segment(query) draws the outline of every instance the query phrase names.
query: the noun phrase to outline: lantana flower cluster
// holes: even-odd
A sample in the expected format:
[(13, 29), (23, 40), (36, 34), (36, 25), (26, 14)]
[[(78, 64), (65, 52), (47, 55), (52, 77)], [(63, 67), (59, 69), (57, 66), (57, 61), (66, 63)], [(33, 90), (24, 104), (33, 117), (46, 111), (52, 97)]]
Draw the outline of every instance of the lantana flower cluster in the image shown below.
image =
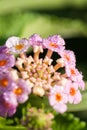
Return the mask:
[[(82, 73), (76, 68), (76, 60), (74, 52), (70, 50), (66, 50), (65, 46), (65, 42), (63, 38), (59, 35), (54, 35), (47, 38), (41, 38), (41, 36), (37, 34), (34, 34), (28, 38), (21, 38), (14, 36), (11, 37), (7, 39), (6, 43), (2, 46), (0, 48), (0, 116), (11, 116), (16, 112), (18, 105), (25, 102), (29, 99), (29, 95), (32, 94), (42, 97), (47, 96), (49, 103), (56, 111), (60, 113), (64, 113), (67, 109), (67, 105), (68, 103), (72, 104), (76, 104), (80, 103), (82, 99), (81, 90), (84, 90), (85, 88), (83, 77)], [(54, 65), (54, 59), (53, 54), (55, 53), (57, 57), (58, 55), (57, 59)], [(33, 52), (29, 54), (28, 52), (31, 47), (33, 51)]]

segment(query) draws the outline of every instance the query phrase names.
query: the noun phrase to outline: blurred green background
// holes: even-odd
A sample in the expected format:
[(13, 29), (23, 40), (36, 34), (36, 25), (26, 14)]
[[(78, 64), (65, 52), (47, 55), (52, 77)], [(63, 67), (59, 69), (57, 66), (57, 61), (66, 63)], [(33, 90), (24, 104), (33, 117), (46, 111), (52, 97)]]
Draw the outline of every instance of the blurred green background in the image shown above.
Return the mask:
[[(0, 0), (0, 45), (4, 44), (8, 37), (15, 35), (16, 36), (25, 37), (29, 38), (28, 37), (33, 34), (36, 33), (40, 34), (43, 38), (49, 36), (49, 35), (58, 34), (62, 36), (65, 39), (66, 43), (66, 48), (74, 51), (76, 55), (77, 62), (77, 66), (79, 70), (83, 72), (85, 82), (86, 82), (87, 85), (87, 0)], [(74, 112), (74, 114), (82, 119), (87, 121), (87, 117), (85, 113), (87, 113), (87, 86), (86, 84), (86, 89), (83, 93), (83, 100), (81, 104), (76, 106), (77, 107), (70, 107), (70, 111)]]

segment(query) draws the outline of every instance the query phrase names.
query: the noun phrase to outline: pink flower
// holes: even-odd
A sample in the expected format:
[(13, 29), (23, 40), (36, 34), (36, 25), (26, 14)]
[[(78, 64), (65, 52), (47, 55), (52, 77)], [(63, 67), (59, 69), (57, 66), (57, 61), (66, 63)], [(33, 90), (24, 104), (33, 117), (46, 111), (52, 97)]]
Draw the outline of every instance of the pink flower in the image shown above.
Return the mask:
[(80, 88), (83, 90), (85, 90), (85, 81), (84, 83), (83, 79), (80, 79), (78, 82), (79, 89)]
[(76, 81), (76, 77), (78, 76), (78, 70), (74, 67), (76, 66), (72, 66), (66, 65), (68, 66), (65, 66), (66, 75), (72, 79), (74, 81)]
[(78, 88), (78, 84), (74, 82), (74, 83), (68, 80), (65, 88), (65, 94), (66, 92), (68, 96), (68, 100), (70, 104), (71, 103), (77, 104), (81, 102), (82, 98), (81, 94)]
[(0, 94), (0, 116), (4, 117), (9, 116), (9, 117), (13, 115), (16, 111), (17, 106), (18, 104), (17, 103), (16, 96), (11, 92), (5, 92), (7, 93)]
[(32, 46), (42, 46), (42, 41), (43, 41), (41, 37), (39, 37), (41, 36), (37, 34), (33, 34), (30, 38), (29, 36), (29, 44)]
[(68, 50), (64, 50), (60, 52), (60, 55), (63, 60), (65, 64), (65, 65), (69, 65), (70, 67), (70, 65), (75, 66), (76, 61), (75, 56), (73, 51)]
[(85, 88), (85, 82), (83, 81), (83, 77), (82, 72), (79, 72), (77, 68), (76, 71), (76, 77), (74, 74), (74, 77), (70, 78), (77, 83), (80, 89), (81, 88), (83, 91)]
[(79, 87), (83, 90), (85, 89), (85, 84), (83, 80), (83, 76), (82, 73), (79, 72), (78, 69), (72, 66), (68, 66), (70, 65), (66, 66), (66, 75), (73, 81), (77, 83)]
[(14, 55), (4, 53), (0, 53), (0, 71), (4, 71), (14, 66), (15, 62), (15, 58)]
[(31, 92), (31, 88), (30, 88), (25, 80), (21, 79), (19, 79), (16, 86), (15, 87), (13, 91), (13, 92), (16, 96), (17, 97), (17, 101), (20, 103), (24, 103), (29, 97), (28, 97)]
[(67, 105), (63, 103), (60, 103), (55, 105), (54, 104), (53, 109), (62, 114), (67, 111)]
[(46, 48), (55, 52), (59, 52), (58, 53), (63, 50), (64, 50), (65, 46), (64, 48), (65, 43), (63, 39), (64, 38), (60, 38), (62, 37), (58, 35), (54, 35), (49, 37), (48, 38), (43, 40), (43, 44), (44, 48)]
[(2, 46), (0, 46), (0, 53), (8, 53), (9, 51), (9, 49), (4, 45)]
[(0, 93), (7, 92), (8, 91), (12, 91), (15, 85), (15, 83), (10, 75), (10, 73), (6, 72), (0, 72)]
[(48, 97), (50, 105), (58, 112), (60, 113), (64, 113), (67, 109), (67, 108), (66, 104), (68, 100), (67, 97), (67, 96), (64, 92), (64, 88), (61, 86), (56, 86), (56, 85), (50, 89), (49, 96)]

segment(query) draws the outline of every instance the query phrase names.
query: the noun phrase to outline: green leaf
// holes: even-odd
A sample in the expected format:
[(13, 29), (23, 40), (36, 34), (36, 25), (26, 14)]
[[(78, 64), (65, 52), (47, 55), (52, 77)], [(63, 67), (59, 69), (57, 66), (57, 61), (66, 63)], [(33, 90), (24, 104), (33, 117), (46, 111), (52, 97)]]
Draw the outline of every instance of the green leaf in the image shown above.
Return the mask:
[(28, 130), (26, 128), (20, 125), (14, 126), (15, 125), (12, 126), (13, 123), (14, 125), (14, 120), (13, 119), (9, 119), (1, 117), (0, 118), (0, 130)]
[[(72, 19), (71, 15), (73, 14), (71, 12), (70, 15), (66, 16), (59, 17), (52, 14), (40, 14), (36, 12), (24, 12), (22, 14), (20, 10), (20, 12), (11, 14), (12, 15), (5, 15), (0, 17), (0, 39), (3, 38), (5, 39), (9, 37), (10, 36), (14, 35), (24, 37), (28, 37), (33, 34), (36, 33), (40, 34), (43, 37), (47, 37), (48, 35), (59, 34), (63, 36), (64, 38), (86, 36), (87, 38), (87, 29), (86, 31), (87, 26), (87, 22), (83, 22), (85, 21), (81, 19), (80, 16), (78, 18)], [(87, 16), (85, 13), (84, 18)], [(65, 14), (66, 15), (67, 11)], [(77, 15), (76, 16), (77, 18)]]
[(24, 127), (20, 126), (3, 126), (1, 127), (0, 125), (0, 130), (28, 130)]
[(8, 36), (16, 35), (14, 36), (19, 36), (22, 31), (23, 28), (27, 22), (27, 20), (29, 24), (29, 20), (31, 22), (33, 18), (33, 13), (32, 15), (30, 14), (28, 15), (27, 13), (25, 14), (18, 13), (16, 16), (16, 14), (1, 16), (0, 19), (0, 38), (5, 38), (3, 39), (10, 37)]
[(6, 124), (6, 119), (2, 117), (0, 117), (0, 126), (2, 126)]
[(37, 33), (41, 35), (43, 36), (41, 37), (46, 37), (50, 35), (56, 34), (60, 34), (61, 35), (65, 38), (74, 37), (87, 36), (87, 32), (86, 27), (87, 29), (87, 24), (81, 20), (75, 19), (72, 20), (71, 18), (67, 17), (66, 18), (62, 17), (58, 17), (54, 15), (46, 15), (42, 14), (44, 15), (37, 14), (37, 18), (36, 16), (35, 19), (30, 23), (26, 23), (22, 31), (22, 32), (21, 36), (25, 37), (29, 37), (31, 35), (35, 33)]
[(75, 115), (68, 113), (64, 113), (66, 114), (60, 115), (61, 114), (56, 115), (54, 120), (55, 120), (54, 124), (53, 125), (53, 130), (86, 130), (87, 128), (86, 122), (82, 121), (80, 121), (80, 119), (76, 117), (73, 116)]

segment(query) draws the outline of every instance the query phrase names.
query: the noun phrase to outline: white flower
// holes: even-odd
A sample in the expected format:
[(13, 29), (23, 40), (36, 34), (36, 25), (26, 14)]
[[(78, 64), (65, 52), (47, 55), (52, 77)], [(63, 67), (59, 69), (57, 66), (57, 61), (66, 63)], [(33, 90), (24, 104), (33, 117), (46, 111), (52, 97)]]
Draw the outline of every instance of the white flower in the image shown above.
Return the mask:
[(28, 40), (24, 38), (22, 39), (18, 38), (20, 37), (13, 36), (9, 38), (8, 38), (6, 42), (6, 47), (9, 48), (10, 51), (14, 53), (19, 54), (24, 52), (27, 51), (27, 50), (30, 45), (28, 42)]

